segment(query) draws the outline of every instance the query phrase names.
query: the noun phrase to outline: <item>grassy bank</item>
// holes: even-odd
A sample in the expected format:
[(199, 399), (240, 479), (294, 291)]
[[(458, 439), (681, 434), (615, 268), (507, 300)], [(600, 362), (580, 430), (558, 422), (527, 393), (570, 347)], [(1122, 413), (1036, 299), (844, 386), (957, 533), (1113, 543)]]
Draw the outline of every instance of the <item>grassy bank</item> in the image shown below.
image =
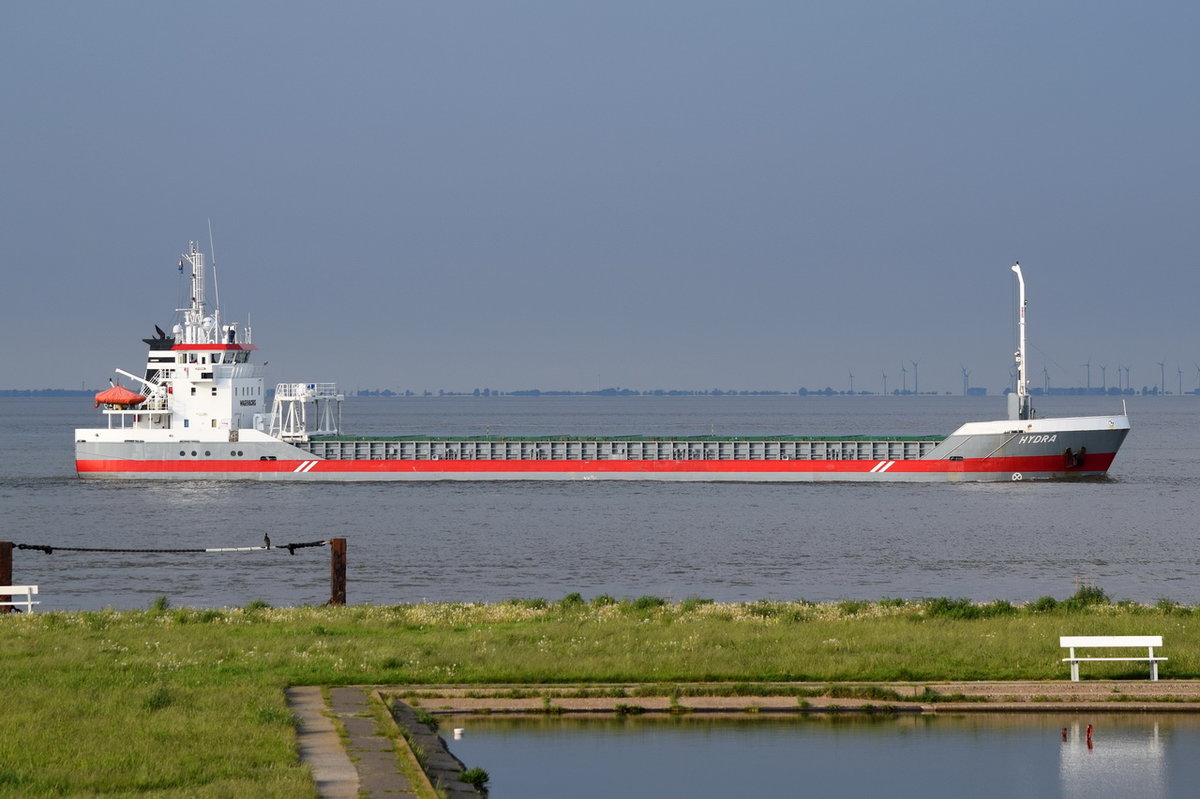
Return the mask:
[[(292, 722), (281, 693), (290, 684), (539, 683), (569, 682), (1061, 680), (1067, 677), (1057, 636), (1064, 634), (1160, 634), (1165, 637), (1163, 679), (1200, 677), (1200, 610), (1163, 601), (1152, 607), (1107, 601), (1102, 594), (1084, 592), (1066, 603), (1045, 599), (1022, 606), (959, 601), (717, 604), (694, 600), (671, 605), (650, 597), (634, 600), (529, 600), (483, 605), (447, 604), (206, 610), (159, 607), (145, 611), (57, 612), (0, 616), (0, 795), (315, 796), (307, 775), (295, 760)], [(1089, 676), (1145, 676), (1144, 664), (1094, 664)]]

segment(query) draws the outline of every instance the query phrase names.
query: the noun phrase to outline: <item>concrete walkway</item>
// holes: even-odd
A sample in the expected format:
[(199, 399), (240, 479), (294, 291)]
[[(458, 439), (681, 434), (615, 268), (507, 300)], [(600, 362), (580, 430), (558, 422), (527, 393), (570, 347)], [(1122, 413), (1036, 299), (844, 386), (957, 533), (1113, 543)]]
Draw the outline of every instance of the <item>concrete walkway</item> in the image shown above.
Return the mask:
[[(316, 787), (322, 799), (361, 799), (365, 798), (417, 796), (407, 777), (401, 774), (393, 740), (377, 732), (378, 724), (369, 706), (368, 694), (359, 687), (338, 687), (330, 689), (330, 704), (326, 706), (320, 687), (304, 686), (287, 689), (288, 705), (299, 718), (298, 739), (301, 761), (311, 766)], [(345, 747), (331, 716), (338, 719), (346, 734)]]
[(395, 740), (378, 732), (379, 723), (370, 709), (368, 692), (361, 687), (350, 686), (330, 688), (331, 711), (341, 722), (348, 736), (347, 751), (357, 772), (359, 796), (371, 797), (418, 796), (417, 792), (407, 777), (400, 773)]
[[(298, 737), (301, 761), (311, 766), (316, 787), (322, 799), (375, 799), (383, 797), (417, 797), (418, 791), (400, 770), (399, 756), (411, 757), (407, 751), (397, 755), (396, 746), (408, 746), (403, 740), (379, 731), (379, 724), (370, 706), (371, 686), (347, 686), (330, 688), (328, 705), (319, 686), (303, 686), (287, 689), (286, 696), (289, 707), (299, 718)], [(403, 703), (397, 703), (395, 721), (406, 728), (424, 752), (428, 775), (449, 799), (478, 799), (480, 792), (458, 780), (464, 766), (446, 749), (444, 742), (417, 719), (412, 709)], [(332, 719), (337, 719), (345, 733), (344, 740)]]
[(358, 773), (346, 753), (333, 722), (326, 714), (326, 705), (319, 686), (298, 686), (287, 689), (286, 698), (290, 709), (298, 718), (297, 732), (299, 753), (302, 762), (311, 767), (318, 792), (322, 799), (357, 799), (359, 786)]
[[(996, 711), (1057, 712), (1068, 710), (1102, 710), (1108, 712), (1177, 712), (1200, 713), (1200, 680), (1139, 680), (923, 682), (775, 683), (781, 689), (803, 690), (803, 694), (780, 692), (758, 696), (721, 694), (721, 684), (680, 684), (680, 696), (644, 695), (637, 684), (537, 685), (434, 685), (382, 687), (381, 692), (401, 697), (418, 691), (423, 705), (440, 716), (451, 714), (546, 714), (548, 701), (554, 713), (616, 714), (623, 708), (638, 712), (716, 714), (854, 712), (885, 707), (901, 711), (931, 713), (992, 712)], [(830, 697), (835, 687), (851, 687), (859, 690)], [(712, 695), (687, 688), (714, 688)]]

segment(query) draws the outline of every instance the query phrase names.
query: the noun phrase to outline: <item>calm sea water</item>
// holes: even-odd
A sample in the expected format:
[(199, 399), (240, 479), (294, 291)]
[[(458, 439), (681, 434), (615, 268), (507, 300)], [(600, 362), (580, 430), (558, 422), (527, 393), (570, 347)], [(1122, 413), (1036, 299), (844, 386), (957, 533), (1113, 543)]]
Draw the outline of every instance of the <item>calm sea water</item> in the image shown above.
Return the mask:
[[(1193, 756), (1200, 743), (1200, 719), (1190, 714), (1089, 715), (1048, 713), (1035, 715), (985, 714), (955, 717), (843, 718), (799, 718), (716, 721), (693, 718), (617, 720), (463, 718), (446, 721), (466, 729), (463, 739), (449, 741), (452, 751), (468, 766), (488, 770), (491, 797), (531, 799), (637, 797), (814, 796), (1012, 799), (1105, 799), (1194, 797), (1200, 774), (1200, 762)], [(1088, 723), (1095, 725), (1094, 747), (1087, 747), (1085, 731)]]
[[(187, 548), (256, 546), (268, 533), (275, 544), (347, 537), (349, 602), (383, 604), (429, 600), (475, 600), (582, 595), (705, 597), (723, 601), (946, 596), (1018, 600), (1071, 595), (1080, 579), (1097, 584), (1115, 598), (1200, 602), (1200, 556), (1193, 531), (1200, 466), (1200, 397), (1130, 398), (1133, 429), (1107, 480), (1098, 482), (936, 485), (571, 483), (318, 484), (101, 482), (79, 480), (73, 473), (73, 428), (102, 423), (87, 399), (0, 399), (0, 540), (64, 547)], [(1002, 397), (726, 397), (506, 398), (351, 399), (344, 408), (344, 426), (349, 433), (580, 433), (584, 434), (781, 433), (948, 433), (964, 421), (1003, 417)], [(322, 603), (329, 595), (328, 549), (221, 554), (16, 552), (13, 580), (41, 585), (43, 608), (145, 607), (160, 594), (176, 605), (236, 606), (260, 599), (275, 605)], [(1040, 416), (1119, 413), (1120, 398), (1041, 399)]]

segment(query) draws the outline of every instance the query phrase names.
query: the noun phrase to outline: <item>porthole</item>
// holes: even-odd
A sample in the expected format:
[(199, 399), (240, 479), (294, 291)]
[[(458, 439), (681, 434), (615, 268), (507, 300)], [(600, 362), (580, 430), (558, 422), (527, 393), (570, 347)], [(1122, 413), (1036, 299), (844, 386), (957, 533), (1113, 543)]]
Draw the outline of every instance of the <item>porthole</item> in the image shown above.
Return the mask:
[(180, 456), (186, 456), (186, 451), (180, 451)]
[(192, 451), (191, 454), (192, 456), (196, 456), (197, 454), (197, 452), (196, 451)]
[(238, 454), (237, 451), (231, 451), (231, 456), (235, 456)]
[(239, 456), (241, 456), (243, 455), (243, 451), (239, 450), (236, 454)]
[(205, 453), (204, 453), (206, 457), (211, 455), (211, 452), (209, 451), (205, 451)]

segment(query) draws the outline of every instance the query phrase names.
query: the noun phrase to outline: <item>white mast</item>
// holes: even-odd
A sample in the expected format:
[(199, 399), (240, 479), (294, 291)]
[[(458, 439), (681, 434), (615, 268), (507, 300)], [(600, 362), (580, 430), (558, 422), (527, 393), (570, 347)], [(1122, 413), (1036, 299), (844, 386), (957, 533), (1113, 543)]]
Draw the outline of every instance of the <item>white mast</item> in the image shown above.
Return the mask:
[(219, 309), (214, 309), (210, 315), (206, 316), (204, 261), (204, 254), (198, 250), (195, 242), (189, 242), (189, 251), (181, 256), (180, 265), (181, 272), (185, 265), (191, 266), (191, 303), (189, 308), (179, 309), (184, 315), (183, 344), (218, 344), (220, 333)]
[(1028, 391), (1028, 381), (1026, 371), (1026, 310), (1025, 285), (1019, 261), (1010, 267), (1017, 277), (1019, 286), (1019, 338), (1018, 349), (1015, 355), (1017, 371), (1017, 382), (1015, 394), (1010, 395), (1009, 410), (1009, 419), (1029, 419), (1032, 415), (1031, 403)]

